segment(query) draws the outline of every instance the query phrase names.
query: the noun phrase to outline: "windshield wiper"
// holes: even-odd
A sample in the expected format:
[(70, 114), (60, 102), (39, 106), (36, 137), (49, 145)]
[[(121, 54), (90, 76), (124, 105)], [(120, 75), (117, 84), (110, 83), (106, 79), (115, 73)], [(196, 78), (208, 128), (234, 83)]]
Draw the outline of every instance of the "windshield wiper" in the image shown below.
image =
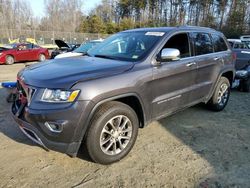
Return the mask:
[(118, 59), (116, 58), (111, 56), (103, 55), (94, 55), (94, 57), (97, 57), (109, 59)]

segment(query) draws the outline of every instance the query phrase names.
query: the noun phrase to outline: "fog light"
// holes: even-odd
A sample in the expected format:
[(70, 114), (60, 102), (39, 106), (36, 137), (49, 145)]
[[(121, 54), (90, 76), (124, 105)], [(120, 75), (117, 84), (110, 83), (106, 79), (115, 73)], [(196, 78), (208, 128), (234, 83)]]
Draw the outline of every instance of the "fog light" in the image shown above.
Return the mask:
[(64, 123), (52, 122), (45, 122), (44, 125), (52, 132), (58, 133), (62, 132)]

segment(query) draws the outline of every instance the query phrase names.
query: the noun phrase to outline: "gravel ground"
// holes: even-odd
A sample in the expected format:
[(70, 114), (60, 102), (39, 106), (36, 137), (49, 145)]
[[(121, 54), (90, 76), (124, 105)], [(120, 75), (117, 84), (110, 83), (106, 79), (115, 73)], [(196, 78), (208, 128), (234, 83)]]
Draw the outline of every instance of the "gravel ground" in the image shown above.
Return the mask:
[[(250, 187), (250, 94), (236, 91), (233, 91), (228, 105), (224, 111), (217, 113), (206, 110), (202, 105), (198, 105), (156, 122), (152, 123), (144, 129), (140, 129), (137, 141), (134, 147), (128, 156), (121, 161), (112, 165), (106, 166), (101, 165), (91, 162), (82, 147), (78, 158), (71, 158), (64, 154), (58, 153), (53, 151), (47, 152), (38, 146), (34, 144), (24, 136), (12, 119), (9, 111), (10, 105), (5, 100), (7, 93), (5, 89), (0, 88), (0, 187), (94, 187), (204, 187)], [(0, 82), (10, 80), (15, 80), (17, 71), (21, 69), (26, 64), (20, 63), (9, 66), (3, 65), (0, 66)]]

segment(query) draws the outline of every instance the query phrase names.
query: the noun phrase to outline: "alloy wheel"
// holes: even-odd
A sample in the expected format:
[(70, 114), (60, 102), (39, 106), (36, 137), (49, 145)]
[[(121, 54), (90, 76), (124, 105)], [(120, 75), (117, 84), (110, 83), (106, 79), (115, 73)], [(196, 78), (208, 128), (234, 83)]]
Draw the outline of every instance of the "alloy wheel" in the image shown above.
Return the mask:
[(100, 137), (100, 145), (101, 149), (105, 154), (110, 155), (116, 155), (123, 151), (131, 140), (132, 132), (132, 124), (128, 117), (123, 115), (119, 115), (110, 119), (105, 125), (102, 130)]
[(229, 87), (228, 88), (227, 84), (223, 83), (220, 87), (217, 100), (218, 100), (218, 104), (222, 106), (225, 105), (228, 99), (229, 95), (229, 89), (228, 91)]

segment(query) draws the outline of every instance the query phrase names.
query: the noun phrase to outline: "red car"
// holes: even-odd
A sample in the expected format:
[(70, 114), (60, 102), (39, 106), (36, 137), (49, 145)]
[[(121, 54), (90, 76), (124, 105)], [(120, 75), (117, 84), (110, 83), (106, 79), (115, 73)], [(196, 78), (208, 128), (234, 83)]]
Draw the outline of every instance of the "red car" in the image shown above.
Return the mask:
[(43, 61), (47, 59), (49, 59), (49, 54), (48, 49), (42, 48), (39, 46), (34, 44), (28, 43), (24, 43), (22, 44), (12, 44), (9, 49), (7, 48), (3, 48), (0, 52), (0, 64), (8, 64), (8, 65), (12, 64), (16, 62), (27, 61), (37, 61), (35, 60)]

